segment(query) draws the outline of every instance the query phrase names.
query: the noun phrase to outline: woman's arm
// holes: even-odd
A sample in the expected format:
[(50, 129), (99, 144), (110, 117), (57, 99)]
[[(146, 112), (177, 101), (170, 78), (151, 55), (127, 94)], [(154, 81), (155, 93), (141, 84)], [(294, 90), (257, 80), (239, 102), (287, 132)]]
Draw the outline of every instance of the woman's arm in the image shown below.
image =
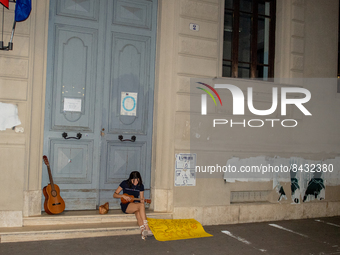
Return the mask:
[(130, 201), (131, 199), (130, 197), (123, 195), (118, 194), (122, 191), (122, 187), (119, 186), (116, 190), (113, 195), (114, 198), (121, 198), (123, 197), (126, 201)]

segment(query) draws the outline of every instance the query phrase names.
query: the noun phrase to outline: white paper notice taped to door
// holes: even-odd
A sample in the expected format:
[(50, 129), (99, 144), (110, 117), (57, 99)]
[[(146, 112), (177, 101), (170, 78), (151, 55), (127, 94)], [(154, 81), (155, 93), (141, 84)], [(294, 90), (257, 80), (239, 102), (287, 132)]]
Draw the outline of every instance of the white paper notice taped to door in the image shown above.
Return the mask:
[(65, 96), (64, 101), (64, 109), (62, 110), (69, 112), (81, 112), (82, 103), (82, 99), (72, 98), (66, 98)]
[(136, 116), (137, 102), (137, 94), (139, 93), (121, 92), (121, 106), (120, 115), (135, 116)]

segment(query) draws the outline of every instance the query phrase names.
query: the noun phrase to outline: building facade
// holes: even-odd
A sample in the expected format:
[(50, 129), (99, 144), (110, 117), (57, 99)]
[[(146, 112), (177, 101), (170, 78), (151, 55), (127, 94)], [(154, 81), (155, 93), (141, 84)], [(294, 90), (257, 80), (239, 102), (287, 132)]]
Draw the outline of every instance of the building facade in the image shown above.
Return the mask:
[[(329, 216), (340, 215), (340, 186), (339, 181), (327, 186), (325, 199), (292, 203), (291, 181), (280, 183), (286, 192), (287, 200), (278, 202), (279, 195), (273, 187), (273, 180), (268, 181), (226, 182), (222, 173), (214, 178), (196, 178), (196, 186), (175, 186), (175, 155), (182, 153), (197, 153), (189, 146), (192, 139), (190, 120), (192, 110), (190, 106), (190, 79), (213, 80), (223, 85), (237, 82), (242, 89), (252, 86), (255, 94), (269, 96), (274, 83), (277, 88), (285, 87), (288, 79), (337, 78), (339, 2), (335, 0), (276, 0), (274, 82), (265, 81), (256, 86), (252, 80), (223, 77), (223, 61), (225, 0), (178, 0), (92, 1), (84, 6), (94, 11), (92, 16), (81, 9), (71, 9), (75, 1), (53, 1), (53, 9), (48, 0), (33, 2), (31, 16), (25, 21), (17, 24), (13, 51), (0, 51), (0, 102), (17, 105), (23, 133), (8, 129), (0, 132), (0, 227), (13, 227), (22, 226), (23, 218), (42, 214), (42, 189), (46, 182), (46, 169), (41, 156), (47, 154), (52, 160), (52, 169), (58, 167), (61, 159), (57, 156), (68, 146), (61, 136), (63, 132), (68, 132), (70, 136), (78, 132), (77, 128), (57, 128), (67, 126), (53, 121), (54, 116), (66, 109), (59, 92), (52, 93), (58, 81), (58, 70), (65, 72), (83, 61), (76, 62), (65, 70), (56, 59), (73, 61), (72, 57), (68, 58), (55, 49), (65, 49), (68, 42), (74, 43), (74, 48), (69, 48), (68, 54), (79, 48), (75, 37), (84, 38), (84, 49), (91, 49), (91, 64), (98, 67), (95, 72), (89, 65), (82, 71), (75, 68), (71, 76), (60, 76), (68, 81), (72, 81), (72, 75), (83, 77), (85, 83), (92, 79), (94, 85), (88, 89), (97, 95), (88, 106), (83, 103), (85, 115), (93, 108), (93, 119), (89, 118), (88, 125), (77, 124), (83, 134), (82, 147), (75, 141), (68, 151), (86, 151), (80, 166), (91, 165), (92, 170), (85, 173), (85, 177), (74, 177), (70, 167), (68, 174), (52, 170), (63, 191), (72, 189), (72, 185), (78, 185), (76, 192), (70, 192), (65, 195), (75, 206), (69, 210), (94, 209), (103, 202), (99, 198), (110, 199), (110, 194), (119, 180), (128, 177), (120, 170), (105, 171), (107, 179), (100, 184), (102, 170), (117, 163), (115, 156), (137, 155), (138, 161), (121, 161), (127, 172), (140, 165), (152, 200), (151, 208), (158, 212), (172, 212), (174, 218), (194, 218), (206, 225)], [(340, 172), (339, 156), (340, 142), (338, 134), (340, 120), (336, 113), (340, 106), (340, 95), (337, 91), (337, 82), (325, 86), (299, 83), (290, 85), (308, 88), (313, 98), (306, 107), (312, 112), (323, 114), (324, 119), (322, 124), (309, 127), (302, 115), (298, 117), (301, 122), (301, 128), (287, 132), (271, 131), (267, 128), (258, 132), (251, 130), (232, 130), (228, 144), (222, 144), (214, 148), (203, 147), (197, 155), (197, 165), (224, 165), (234, 157), (245, 159), (262, 156), (287, 158), (298, 157), (307, 160), (334, 160), (334, 172)], [(143, 90), (138, 92), (137, 106), (143, 105), (144, 112), (137, 112), (138, 117), (143, 116), (145, 122), (130, 129), (113, 123), (130, 122), (129, 116), (115, 120), (114, 115), (105, 115), (105, 109), (119, 112), (105, 95), (134, 91), (134, 87), (112, 88), (109, 84), (134, 84), (129, 75), (135, 71)], [(10, 35), (14, 6), (11, 2), (10, 10), (5, 13), (5, 37)], [(126, 138), (136, 133), (136, 148), (129, 144), (122, 149), (118, 137), (120, 133)], [(214, 137), (209, 126), (201, 126), (200, 137)], [(70, 19), (79, 14), (88, 24), (87, 28), (78, 28), (84, 24)], [(100, 123), (106, 118), (113, 121), (104, 127)], [(137, 57), (142, 58), (140, 67), (133, 65)], [(120, 72), (113, 68), (123, 63), (125, 69)], [(121, 97), (111, 98), (115, 105), (119, 104)], [(87, 42), (98, 46), (89, 48)], [(121, 63), (118, 59), (127, 52)], [(328, 115), (324, 115), (327, 109), (332, 109)], [(66, 17), (63, 21), (58, 20), (59, 16)], [(95, 36), (103, 40), (92, 41)], [(265, 198), (255, 199), (265, 193)], [(192, 30), (192, 24), (200, 27)], [(96, 190), (108, 190), (99, 194)], [(100, 56), (94, 63), (94, 56)], [(89, 70), (94, 73), (87, 77)], [(84, 200), (76, 200), (77, 195)], [(118, 48), (117, 52), (109, 50)], [(68, 62), (62, 62), (66, 67)], [(91, 92), (86, 98), (91, 98)]]

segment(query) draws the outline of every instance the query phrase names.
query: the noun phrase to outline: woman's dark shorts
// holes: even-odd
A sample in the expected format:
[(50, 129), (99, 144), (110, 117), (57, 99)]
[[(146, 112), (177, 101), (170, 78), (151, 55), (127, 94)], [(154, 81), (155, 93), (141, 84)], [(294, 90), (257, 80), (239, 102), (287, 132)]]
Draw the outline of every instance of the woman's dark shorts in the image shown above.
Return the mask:
[(125, 213), (127, 214), (126, 211), (127, 208), (130, 203), (122, 204), (121, 202), (120, 206), (121, 204), (121, 210)]

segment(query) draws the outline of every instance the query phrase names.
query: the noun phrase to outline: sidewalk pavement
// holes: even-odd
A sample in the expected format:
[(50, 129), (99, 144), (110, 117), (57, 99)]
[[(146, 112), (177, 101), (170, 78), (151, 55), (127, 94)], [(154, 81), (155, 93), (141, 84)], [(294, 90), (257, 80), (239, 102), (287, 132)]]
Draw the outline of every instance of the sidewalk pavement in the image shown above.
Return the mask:
[(214, 237), (190, 239), (174, 241), (162, 242), (157, 241), (154, 237), (150, 237), (144, 242), (139, 235), (104, 237), (32, 242), (4, 243), (0, 243), (0, 255), (38, 255), (42, 254), (47, 255), (66, 255), (70, 254), (75, 255), (112, 255), (127, 254), (142, 255), (153, 254), (160, 255), (164, 254), (169, 255), (177, 254), (194, 255), (213, 255), (217, 254), (256, 255), (260, 254), (264, 255), (271, 254), (288, 255), (292, 254), (301, 255), (309, 255), (316, 254), (320, 255), (333, 254), (340, 254), (340, 216), (336, 217), (309, 219), (242, 224), (228, 225), (204, 226), (205, 231), (209, 233)]

